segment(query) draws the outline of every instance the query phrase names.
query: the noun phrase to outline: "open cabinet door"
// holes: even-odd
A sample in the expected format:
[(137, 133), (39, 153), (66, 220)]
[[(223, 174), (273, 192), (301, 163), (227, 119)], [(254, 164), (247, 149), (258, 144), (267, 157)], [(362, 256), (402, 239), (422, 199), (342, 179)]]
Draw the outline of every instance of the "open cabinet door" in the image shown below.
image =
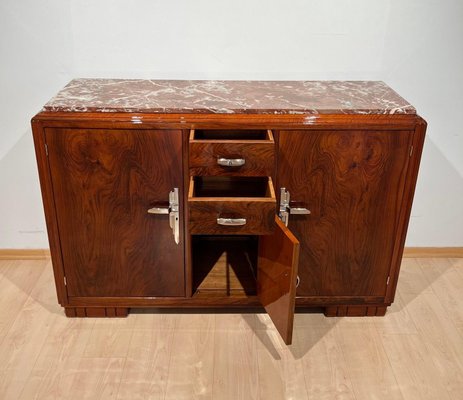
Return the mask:
[(259, 248), (257, 282), (258, 298), (266, 310), (283, 339), (286, 344), (291, 344), (295, 306), (296, 284), (298, 270), (299, 248), (299, 242), (279, 218), (275, 215), (276, 223), (274, 234), (261, 236), (259, 240)]

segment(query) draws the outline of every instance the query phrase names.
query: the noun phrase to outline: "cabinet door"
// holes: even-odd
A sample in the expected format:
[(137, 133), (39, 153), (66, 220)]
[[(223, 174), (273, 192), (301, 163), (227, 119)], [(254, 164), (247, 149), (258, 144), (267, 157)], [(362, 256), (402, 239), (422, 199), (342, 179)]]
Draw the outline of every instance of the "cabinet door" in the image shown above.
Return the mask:
[(168, 201), (170, 191), (175, 187), (179, 189), (180, 211), (183, 215), (182, 152), (182, 131), (79, 129), (46, 129), (46, 139), (49, 155), (49, 160), (68, 295), (73, 296), (103, 296), (107, 297), (130, 296), (184, 296), (184, 271), (183, 226), (180, 232), (180, 244), (175, 243), (168, 216), (148, 214), (147, 209)]
[(278, 181), (280, 187), (285, 187), (295, 202), (301, 203), (311, 211), (311, 215), (290, 215), (289, 228), (301, 242), (301, 249), (299, 270), (300, 282), (297, 293), (300, 296), (385, 296), (402, 200), (404, 192), (405, 173), (408, 167), (411, 133), (407, 131), (282, 131), (279, 136)]
[(261, 236), (259, 240), (258, 268), (257, 279), (258, 298), (269, 315), (278, 331), (286, 344), (291, 344), (292, 338), (293, 323), (295, 306), (296, 282), (298, 272), (299, 242), (278, 217), (275, 217), (276, 225), (274, 232), (270, 235)]

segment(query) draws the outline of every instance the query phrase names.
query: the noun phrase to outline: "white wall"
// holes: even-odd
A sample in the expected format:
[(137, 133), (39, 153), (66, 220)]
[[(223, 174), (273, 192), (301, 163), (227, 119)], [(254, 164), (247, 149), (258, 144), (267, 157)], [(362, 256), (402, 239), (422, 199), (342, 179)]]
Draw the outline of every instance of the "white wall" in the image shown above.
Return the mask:
[(280, 1), (236, 0), (225, 2), (210, 0), (137, 0), (72, 1), (68, 0), (3, 0), (0, 4), (0, 248), (47, 248), (47, 241), (29, 122), (42, 105), (73, 77), (130, 77), (188, 79), (371, 79), (385, 81), (414, 105), (429, 124), (427, 138), (407, 242), (408, 246), (463, 246), (463, 136), (459, 118), (463, 108), (463, 2), (459, 0), (349, 0), (308, 0)]

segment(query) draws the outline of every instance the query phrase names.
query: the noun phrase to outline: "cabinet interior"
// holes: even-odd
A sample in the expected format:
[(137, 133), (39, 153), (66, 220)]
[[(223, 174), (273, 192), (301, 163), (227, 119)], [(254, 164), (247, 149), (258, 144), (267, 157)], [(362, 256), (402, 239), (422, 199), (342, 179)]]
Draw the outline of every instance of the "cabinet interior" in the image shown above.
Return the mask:
[(207, 236), (193, 235), (192, 241), (193, 293), (197, 293), (205, 291), (225, 296), (240, 295), (256, 295), (256, 284), (258, 244), (258, 236), (220, 236), (216, 235), (212, 236)]
[(270, 140), (269, 134), (271, 133), (266, 130), (229, 130), (231, 129), (221, 130), (218, 129), (214, 130), (194, 130), (191, 132), (190, 139), (193, 140), (241, 140), (245, 141), (262, 140)]
[(238, 177), (216, 176), (197, 176), (192, 178), (193, 182), (191, 197), (254, 197), (258, 198), (265, 197), (272, 197), (269, 180), (268, 177)]

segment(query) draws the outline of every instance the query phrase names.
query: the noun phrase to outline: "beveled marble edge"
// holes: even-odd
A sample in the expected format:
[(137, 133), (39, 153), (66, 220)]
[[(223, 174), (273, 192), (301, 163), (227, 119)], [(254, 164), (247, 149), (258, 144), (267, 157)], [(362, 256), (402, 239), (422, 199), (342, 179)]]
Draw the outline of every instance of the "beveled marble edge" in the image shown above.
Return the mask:
[(71, 82), (43, 107), (43, 112), (97, 112), (108, 113), (115, 112), (165, 114), (300, 114), (305, 115), (328, 114), (416, 114), (415, 108), (381, 81), (187, 81), (104, 79), (76, 79)]

